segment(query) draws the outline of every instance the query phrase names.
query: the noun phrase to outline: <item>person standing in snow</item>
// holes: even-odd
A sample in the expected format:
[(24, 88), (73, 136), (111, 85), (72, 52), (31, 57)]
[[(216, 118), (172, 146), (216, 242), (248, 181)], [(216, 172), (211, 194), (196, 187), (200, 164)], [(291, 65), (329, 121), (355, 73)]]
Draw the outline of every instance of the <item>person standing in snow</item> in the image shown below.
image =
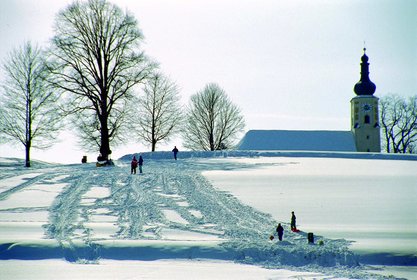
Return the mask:
[(176, 146), (174, 146), (174, 149), (172, 151), (174, 155), (174, 159), (177, 160), (177, 154), (179, 150), (178, 150)]
[(283, 234), (284, 230), (282, 226), (281, 227), (281, 223), (279, 223), (276, 229), (278, 236), (279, 241), (282, 241)]
[(142, 156), (140, 156), (138, 161), (139, 167), (139, 172), (142, 173), (143, 160)]
[(136, 170), (138, 163), (138, 162), (135, 156), (134, 156), (131, 162), (131, 174), (136, 174)]
[(291, 222), (291, 229), (292, 231), (296, 231), (296, 217), (294, 213), (294, 211), (292, 211)]

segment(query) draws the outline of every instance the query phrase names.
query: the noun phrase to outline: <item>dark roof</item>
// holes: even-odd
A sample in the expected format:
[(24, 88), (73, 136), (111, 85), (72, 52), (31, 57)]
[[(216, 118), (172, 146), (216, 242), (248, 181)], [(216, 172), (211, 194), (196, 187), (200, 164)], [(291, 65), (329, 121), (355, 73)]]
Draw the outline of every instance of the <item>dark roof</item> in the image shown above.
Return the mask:
[(280, 150), (303, 151), (333, 151), (356, 152), (356, 148), (353, 133), (350, 131), (310, 131), (288, 130), (249, 130), (239, 144), (237, 148), (241, 150)]

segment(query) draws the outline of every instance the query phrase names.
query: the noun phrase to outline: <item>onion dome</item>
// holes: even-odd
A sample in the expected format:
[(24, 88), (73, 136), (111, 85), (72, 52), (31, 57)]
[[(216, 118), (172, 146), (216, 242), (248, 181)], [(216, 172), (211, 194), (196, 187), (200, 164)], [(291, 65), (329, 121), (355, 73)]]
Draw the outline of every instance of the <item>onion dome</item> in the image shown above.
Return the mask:
[(361, 77), (359, 82), (355, 84), (354, 88), (354, 92), (358, 95), (372, 95), (374, 94), (376, 89), (376, 85), (369, 79), (369, 65), (368, 61), (369, 59), (367, 55), (366, 54), (366, 48), (364, 48), (364, 53), (362, 57), (361, 58)]

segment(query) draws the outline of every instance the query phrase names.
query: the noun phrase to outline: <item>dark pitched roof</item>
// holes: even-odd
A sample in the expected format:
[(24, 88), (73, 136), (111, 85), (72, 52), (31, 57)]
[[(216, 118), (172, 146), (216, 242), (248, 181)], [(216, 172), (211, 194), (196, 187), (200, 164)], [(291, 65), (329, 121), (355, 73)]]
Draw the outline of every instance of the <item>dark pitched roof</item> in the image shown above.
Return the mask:
[(239, 144), (237, 148), (241, 150), (281, 150), (304, 151), (333, 151), (356, 152), (354, 137), (351, 131), (309, 131), (287, 130), (249, 130)]

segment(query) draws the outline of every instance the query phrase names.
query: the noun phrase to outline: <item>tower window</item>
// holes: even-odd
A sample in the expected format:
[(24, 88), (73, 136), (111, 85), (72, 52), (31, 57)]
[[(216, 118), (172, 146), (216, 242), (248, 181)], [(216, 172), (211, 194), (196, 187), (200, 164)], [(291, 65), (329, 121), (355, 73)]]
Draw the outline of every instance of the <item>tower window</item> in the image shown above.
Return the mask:
[(364, 122), (364, 123), (369, 124), (370, 123), (370, 119), (369, 115), (365, 115)]

